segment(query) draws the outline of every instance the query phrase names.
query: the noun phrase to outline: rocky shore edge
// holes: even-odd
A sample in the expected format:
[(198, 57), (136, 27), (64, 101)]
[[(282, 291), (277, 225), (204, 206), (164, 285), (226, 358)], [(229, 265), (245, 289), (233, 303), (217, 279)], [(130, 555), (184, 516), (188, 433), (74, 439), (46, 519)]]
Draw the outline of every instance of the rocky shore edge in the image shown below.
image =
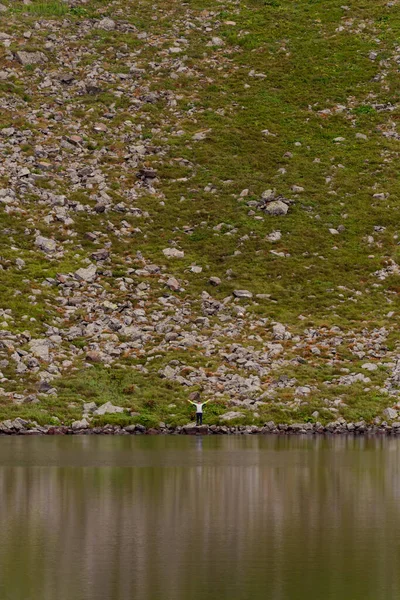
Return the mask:
[(197, 426), (193, 423), (182, 426), (164, 426), (156, 428), (147, 428), (140, 424), (134, 424), (123, 427), (119, 425), (109, 424), (97, 427), (80, 426), (79, 422), (74, 423), (70, 426), (61, 425), (57, 426), (51, 425), (42, 426), (34, 422), (16, 418), (17, 419), (0, 422), (0, 435), (254, 435), (258, 434), (293, 435), (304, 434), (315, 435), (338, 434), (373, 435), (393, 435), (400, 434), (400, 421), (389, 424), (385, 422), (379, 425), (370, 425), (363, 421), (355, 423), (333, 422), (326, 425), (319, 423), (276, 424), (271, 421), (262, 426), (246, 425), (229, 426), (225, 425), (205, 425)]

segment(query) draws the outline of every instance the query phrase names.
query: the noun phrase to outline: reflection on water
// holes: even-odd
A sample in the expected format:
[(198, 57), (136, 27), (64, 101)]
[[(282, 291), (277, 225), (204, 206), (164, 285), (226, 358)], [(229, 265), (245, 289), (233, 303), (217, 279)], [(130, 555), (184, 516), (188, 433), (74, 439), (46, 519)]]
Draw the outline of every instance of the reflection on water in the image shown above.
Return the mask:
[(286, 599), (385, 600), (399, 598), (400, 441), (393, 439), (238, 437), (187, 438), (175, 437), (76, 437), (72, 438), (0, 438), (0, 598), (6, 600), (215, 600)]

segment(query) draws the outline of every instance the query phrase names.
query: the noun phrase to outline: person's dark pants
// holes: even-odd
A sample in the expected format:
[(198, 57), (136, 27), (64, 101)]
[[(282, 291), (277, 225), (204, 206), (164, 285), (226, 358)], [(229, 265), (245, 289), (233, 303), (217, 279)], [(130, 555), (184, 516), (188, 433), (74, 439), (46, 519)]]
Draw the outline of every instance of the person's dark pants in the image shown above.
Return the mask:
[(197, 425), (202, 425), (202, 418), (203, 414), (201, 413), (196, 413), (196, 425), (199, 426)]

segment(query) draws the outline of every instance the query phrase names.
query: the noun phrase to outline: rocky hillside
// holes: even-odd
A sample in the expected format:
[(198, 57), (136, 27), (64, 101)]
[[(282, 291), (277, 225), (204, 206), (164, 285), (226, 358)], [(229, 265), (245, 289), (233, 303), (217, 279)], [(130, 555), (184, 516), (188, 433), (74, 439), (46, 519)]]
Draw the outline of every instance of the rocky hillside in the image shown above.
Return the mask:
[(0, 420), (20, 418), (42, 425), (83, 421), (81, 426), (105, 424), (184, 425), (194, 416), (187, 397), (213, 398), (206, 411), (207, 423), (321, 422), (396, 421), (400, 380), (399, 341), (399, 192), (398, 163), (400, 147), (399, 116), (400, 4), (396, 1), (355, 2), (343, 6), (343, 0), (134, 0), (1, 1), (0, 14)]

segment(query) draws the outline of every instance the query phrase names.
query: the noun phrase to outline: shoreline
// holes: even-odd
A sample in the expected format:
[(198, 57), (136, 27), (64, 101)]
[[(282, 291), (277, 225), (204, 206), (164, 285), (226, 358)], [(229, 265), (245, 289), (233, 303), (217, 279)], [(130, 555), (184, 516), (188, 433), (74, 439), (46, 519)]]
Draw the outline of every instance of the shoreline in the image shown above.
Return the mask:
[(244, 425), (235, 426), (205, 425), (200, 426), (190, 425), (173, 427), (147, 428), (141, 425), (131, 425), (124, 427), (110, 424), (99, 427), (93, 427), (79, 428), (71, 426), (31, 426), (20, 418), (13, 421), (0, 423), (0, 436), (21, 435), (143, 435), (232, 435), (347, 435), (395, 436), (400, 434), (400, 423), (376, 425), (368, 425), (362, 422), (354, 424), (350, 423), (345, 425), (333, 423), (327, 425), (304, 423), (306, 424), (280, 424), (276, 425), (271, 423), (264, 426)]

